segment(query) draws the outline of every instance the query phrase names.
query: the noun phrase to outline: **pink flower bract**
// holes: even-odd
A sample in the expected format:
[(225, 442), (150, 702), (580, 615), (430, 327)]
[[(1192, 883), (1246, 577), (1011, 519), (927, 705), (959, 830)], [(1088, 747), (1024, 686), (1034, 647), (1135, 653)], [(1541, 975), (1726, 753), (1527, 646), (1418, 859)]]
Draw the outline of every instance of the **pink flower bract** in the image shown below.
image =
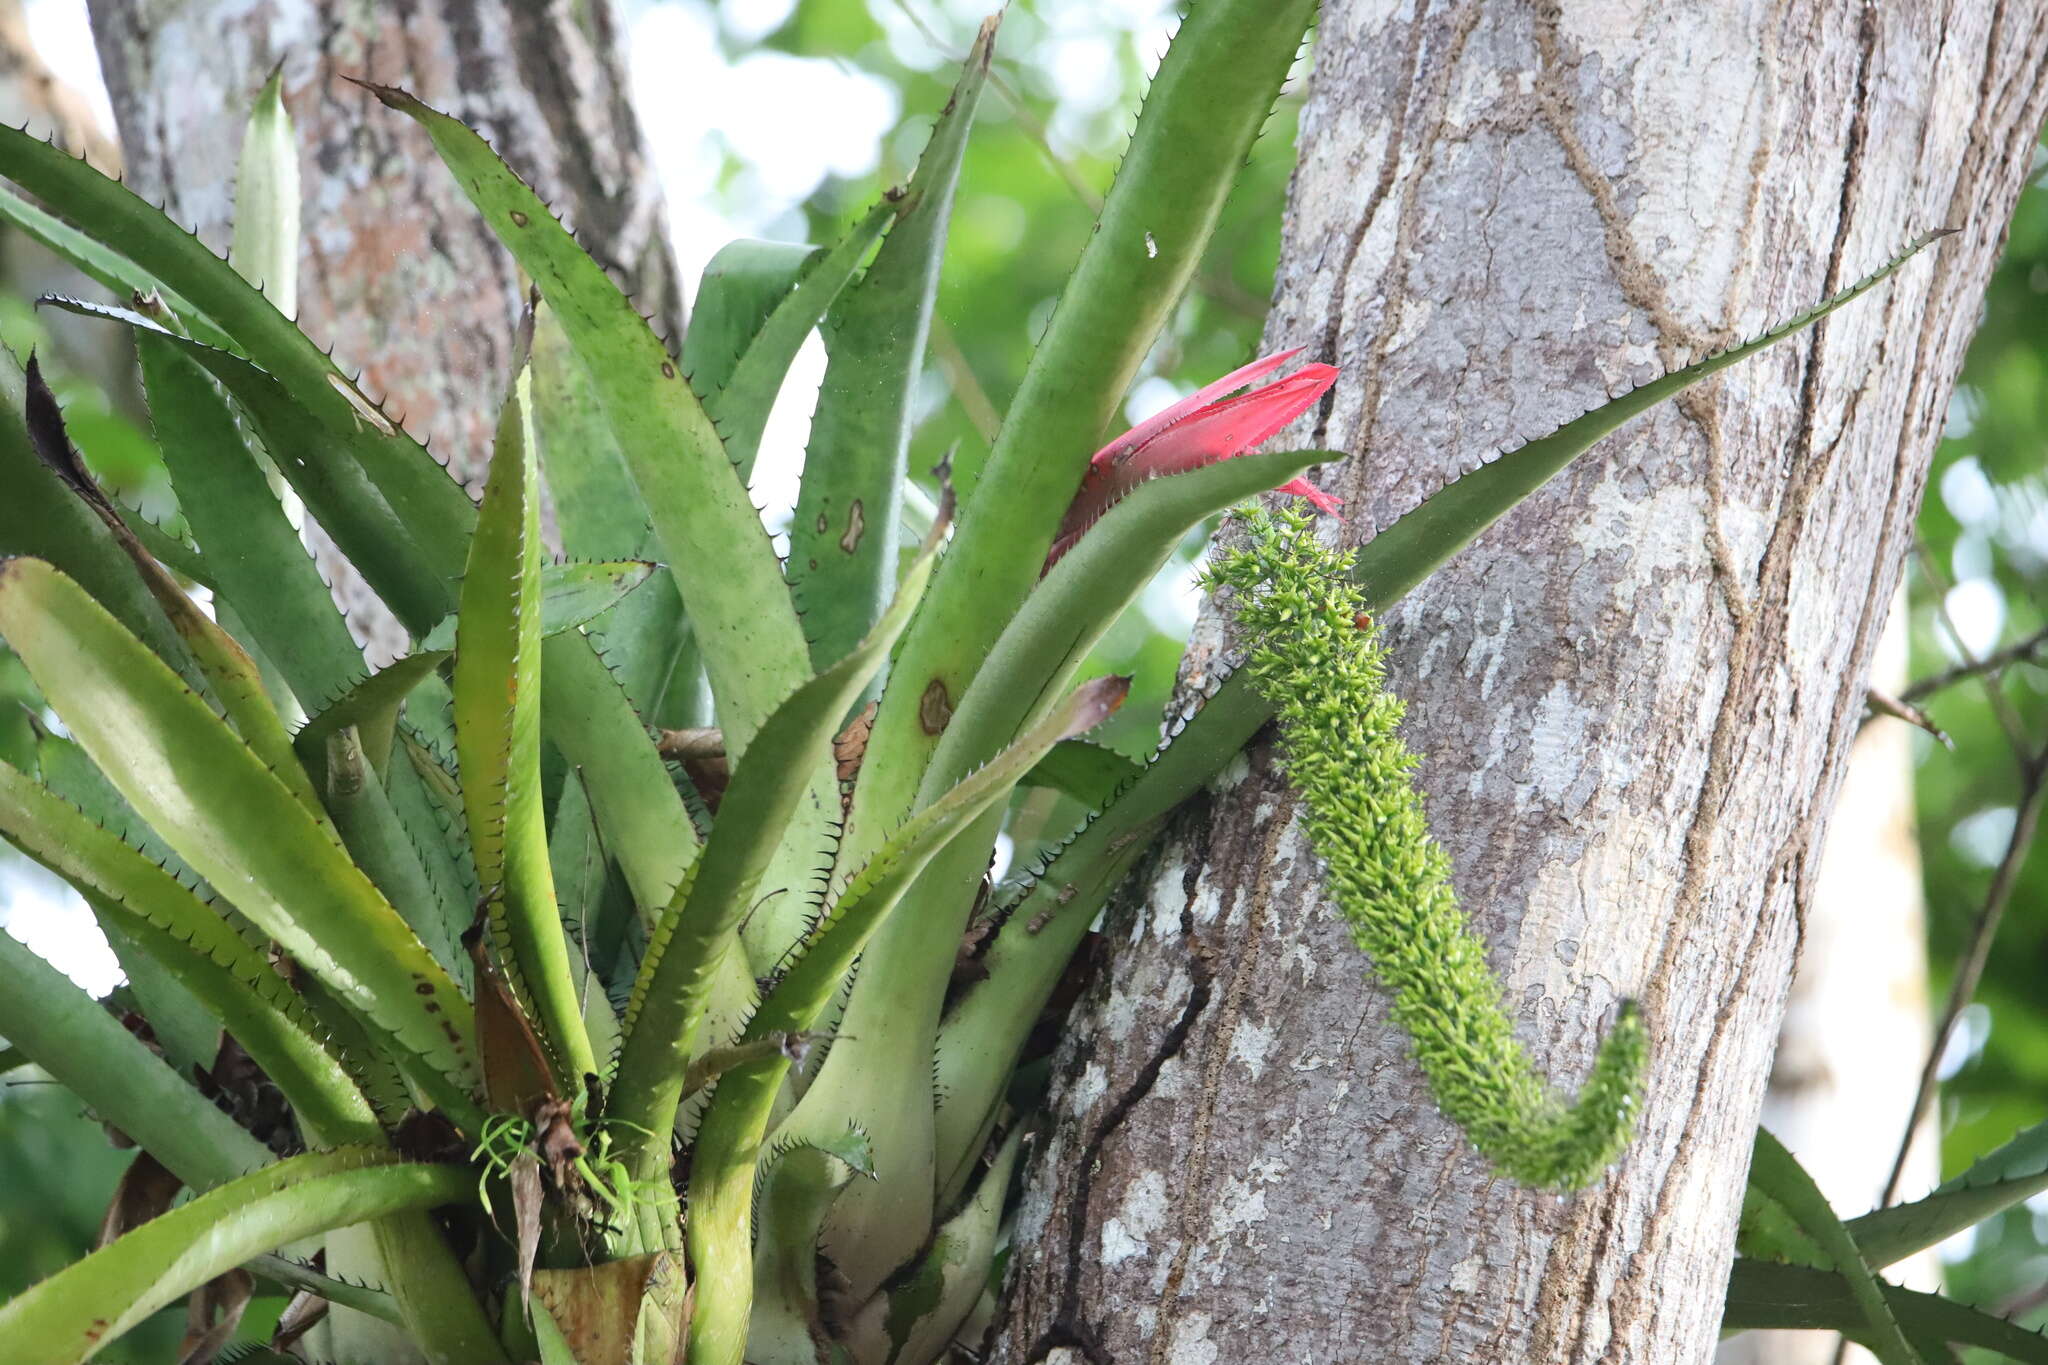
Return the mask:
[[(1267, 386), (1247, 388), (1300, 354), (1299, 348), (1256, 360), (1179, 401), (1111, 441), (1092, 457), (1090, 468), (1063, 519), (1046, 560), (1048, 570), (1097, 520), (1136, 486), (1151, 479), (1190, 471), (1250, 451), (1279, 431), (1326, 392), (1339, 374), (1333, 365), (1315, 363)], [(1281, 486), (1280, 491), (1307, 498), (1321, 511), (1335, 511), (1340, 501), (1299, 477)]]

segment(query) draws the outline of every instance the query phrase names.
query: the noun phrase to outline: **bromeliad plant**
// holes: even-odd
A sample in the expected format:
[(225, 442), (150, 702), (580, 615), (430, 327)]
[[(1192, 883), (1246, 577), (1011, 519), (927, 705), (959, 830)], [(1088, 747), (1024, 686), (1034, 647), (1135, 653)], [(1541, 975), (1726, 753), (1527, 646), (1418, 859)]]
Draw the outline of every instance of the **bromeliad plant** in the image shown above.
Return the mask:
[[(1031, 1033), (1093, 916), (1172, 811), (1278, 712), (1337, 899), (1388, 981), (1445, 1109), (1505, 1173), (1566, 1187), (1594, 1179), (1628, 1135), (1643, 1056), (1641, 1027), (1625, 1012), (1578, 1104), (1555, 1100), (1522, 1056), (1424, 828), (1358, 602), (1382, 610), (1592, 443), (1647, 407), (1842, 305), (1898, 264), (1768, 336), (1650, 384), (1453, 482), (1340, 565), (1316, 560), (1301, 522), (1266, 527), (1216, 573), (1248, 608), (1254, 657), (1145, 765), (1078, 741), (1122, 701), (1124, 679), (1080, 680), (1091, 649), (1193, 525), (1268, 488), (1334, 505), (1301, 477), (1333, 451), (1254, 453), (1334, 381), (1322, 364), (1262, 386), (1294, 353), (1255, 362), (1083, 459), (1182, 293), (1307, 26), (1309, 0), (1215, 0), (1192, 9), (1163, 64), (1102, 217), (954, 530), (949, 489), (903, 562), (908, 420), (961, 156), (994, 41), (986, 27), (914, 177), (828, 249), (735, 243), (707, 271), (690, 329), (673, 355), (528, 187), (469, 129), (396, 89), (368, 89), (421, 126), (537, 290), (479, 505), (288, 320), (297, 188), (274, 87), (252, 127), (233, 266), (91, 168), (15, 131), (0, 134), (1, 214), (76, 262), (121, 303), (60, 302), (133, 330), (154, 429), (190, 538), (130, 515), (93, 484), (35, 367), (1, 357), (0, 629), (58, 719), (31, 772), (0, 767), (0, 833), (83, 891), (125, 963), (136, 1032), (0, 936), (0, 1033), (145, 1150), (121, 1205), (134, 1228), (0, 1310), (14, 1359), (74, 1362), (174, 1298), (254, 1273), (299, 1291), (276, 1348), (331, 1303), (314, 1353), (343, 1361), (931, 1362), (979, 1330), (1031, 1094), (1015, 1082)], [(831, 344), (787, 558), (778, 559), (746, 491), (767, 410), (801, 339), (821, 325)], [(370, 674), (293, 524), (300, 503), (415, 639), (411, 652)], [(1056, 785), (1092, 812), (1031, 878), (991, 904), (985, 875), (1009, 797)], [(569, 560), (543, 553), (543, 483)], [(271, 1087), (289, 1113), (231, 1102)]]

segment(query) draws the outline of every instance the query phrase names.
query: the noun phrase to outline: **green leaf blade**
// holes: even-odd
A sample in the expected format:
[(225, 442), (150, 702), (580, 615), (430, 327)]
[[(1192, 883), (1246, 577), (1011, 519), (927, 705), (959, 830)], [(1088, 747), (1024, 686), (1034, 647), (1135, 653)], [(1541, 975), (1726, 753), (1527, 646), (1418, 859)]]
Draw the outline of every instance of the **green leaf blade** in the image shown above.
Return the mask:
[(1160, 66), (1100, 220), (1053, 314), (978, 482), (962, 511), (962, 531), (894, 668), (912, 681), (881, 707), (870, 742), (870, 771), (856, 790), (853, 829), (888, 830), (909, 813), (937, 738), (920, 723), (920, 697), (931, 686), (958, 702), (996, 638), (1033, 589), (1060, 521), (1133, 378), (1195, 271), (1231, 186), (1293, 63), (1315, 6), (1308, 0), (1216, 0), (1189, 8)]
[(267, 1162), (272, 1154), (161, 1060), (86, 993), (10, 935), (0, 932), (0, 1034), (73, 1092), (101, 1118), (147, 1149), (183, 1182), (199, 1189), (221, 1184)]
[[(1128, 694), (1129, 679), (1104, 677), (1077, 690), (1026, 736), (896, 832), (870, 866), (841, 894), (747, 1026), (744, 1040), (809, 1030), (830, 1003), (863, 948), (933, 857), (995, 806), (1053, 744), (1098, 725)], [(709, 1269), (746, 1262), (756, 1164), (777, 1093), (791, 1063), (780, 1053), (735, 1067), (724, 1076), (702, 1123), (693, 1157), (687, 1232), (693, 1262), (704, 1270), (698, 1285), (698, 1320), (708, 1360), (738, 1359), (753, 1293), (752, 1277)], [(839, 1039), (820, 1074), (781, 1130), (779, 1140), (818, 1146), (838, 1140), (851, 1119), (866, 1131), (856, 1095), (889, 1079), (859, 1065), (864, 1058), (847, 1051), (861, 1040), (849, 1033)], [(879, 1254), (857, 1272), (876, 1282), (895, 1266), (878, 1249), (905, 1244), (913, 1251), (929, 1227), (929, 1220), (915, 1225), (899, 1224), (863, 1245)], [(930, 1200), (930, 1165), (908, 1162)], [(923, 1087), (929, 1078), (915, 1073), (911, 1079)]]
[(806, 617), (813, 661), (820, 668), (850, 650), (884, 608), (894, 584), (901, 509), (913, 415), (912, 397), (923, 363), (962, 158), (992, 55), (997, 16), (984, 23), (912, 178), (904, 207), (867, 272), (833, 306), (827, 331), (828, 363), (813, 418), (803, 480), (790, 532), (791, 589)]
[(370, 87), (381, 101), (421, 123), (486, 221), (534, 280), (589, 370), (703, 648), (721, 723), (732, 754), (742, 754), (773, 702), (809, 674), (808, 655), (773, 549), (706, 413), (661, 344), (596, 263), (581, 250), (539, 199), (469, 128), (397, 89)]
[(670, 1131), (713, 981), (782, 839), (784, 829), (829, 758), (833, 735), (910, 620), (929, 578), (945, 526), (945, 518), (907, 573), (894, 603), (865, 641), (843, 660), (795, 690), (772, 715), (749, 759), (738, 765), (720, 806), (719, 823), (677, 904), (667, 910), (643, 960), (627, 1013), (626, 1030), (612, 1110), (627, 1126), (628, 1165), (643, 1179), (666, 1167)]
[[(744, 480), (751, 480), (760, 440), (777, 397), (798, 350), (848, 284), (863, 259), (895, 215), (898, 198), (893, 194), (871, 208), (832, 248), (807, 258), (782, 296), (765, 312), (732, 367), (715, 389), (706, 389), (705, 407), (724, 440), (726, 452)], [(691, 383), (704, 382), (692, 370)]]
[(312, 705), (328, 697), (362, 671), (362, 657), (318, 572), (209, 375), (179, 345), (160, 334), (139, 330), (136, 343), (153, 422), (167, 467), (194, 535), (205, 551), (214, 590), (231, 602), (302, 703)]
[(1932, 242), (1947, 234), (1945, 230), (1921, 238), (1876, 271), (1821, 303), (1750, 341), (1646, 383), (1549, 434), (1503, 454), (1451, 482), (1384, 529), (1359, 550), (1357, 579), (1381, 609), (1394, 603), (1516, 505), (1601, 439), (1637, 416), (1717, 372), (1802, 331), (1882, 283)]
[(1750, 1171), (1750, 1182), (1779, 1203), (1834, 1262), (1830, 1268), (1843, 1278), (1862, 1320), (1860, 1337), (1885, 1365), (1927, 1365), (1926, 1360), (1907, 1337), (1888, 1302), (1884, 1288), (1850, 1234), (1810, 1176), (1786, 1148), (1771, 1133), (1758, 1128)]
[(531, 429), (530, 380), (523, 364), (507, 401), (461, 590), (453, 684), (457, 757), (476, 873), (486, 898), (489, 924), (507, 974), (552, 1052), (560, 1091), (573, 1094), (584, 1075), (598, 1070), (577, 999), (548, 856), (540, 761), (540, 672), (542, 661), (540, 500), (537, 452)]
[(78, 742), (145, 820), (204, 877), (418, 1062), (412, 1074), (458, 1121), (475, 1116), (468, 1095), (476, 1081), (469, 1003), (347, 855), (339, 842), (198, 698), (75, 584), (38, 560), (0, 560), (0, 629)]
[(92, 894), (104, 914), (220, 1020), (271, 1078), (321, 1141), (334, 1144), (382, 1141), (382, 1132), (361, 1093), (317, 1035), (316, 1026), (287, 985), (253, 947), (180, 881), (74, 806), (11, 767), (0, 762), (0, 834), (48, 868)]
[[(0, 1338), (13, 1343), (25, 1365), (76, 1365), (160, 1308), (254, 1256), (303, 1237), (404, 1211), (461, 1201), (474, 1193), (474, 1179), (460, 1167), (403, 1163), (388, 1154), (356, 1149), (288, 1159), (230, 1182), (147, 1222), (0, 1307)], [(479, 1363), (504, 1358), (489, 1337), (473, 1344)]]

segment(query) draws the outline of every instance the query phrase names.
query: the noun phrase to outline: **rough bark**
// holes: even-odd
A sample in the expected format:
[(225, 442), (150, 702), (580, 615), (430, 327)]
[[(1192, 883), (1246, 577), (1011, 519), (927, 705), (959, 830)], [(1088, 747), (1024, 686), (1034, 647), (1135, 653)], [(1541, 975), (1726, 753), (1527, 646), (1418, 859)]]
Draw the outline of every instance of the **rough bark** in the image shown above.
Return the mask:
[[(363, 385), (478, 490), (522, 300), (515, 266), (465, 200), (420, 129), (343, 79), (347, 75), (402, 86), (481, 129), (513, 166), (534, 183), (669, 336), (681, 328), (681, 304), (658, 189), (626, 90), (615, 10), (608, 0), (429, 0), (395, 6), (347, 0), (91, 0), (95, 33), (133, 184), (223, 252), (229, 239), (242, 122), (263, 80), (282, 61), (286, 102), (301, 136), (305, 231), (299, 287), (302, 326), (349, 367), (363, 367)], [(338, 558), (326, 550), (321, 562), (374, 657), (401, 649), (405, 638)]]
[[(1797, 1), (1722, 5), (1331, 2), (1325, 6), (1268, 337), (1344, 367), (1328, 406), (1283, 439), (1352, 452), (1324, 481), (1346, 499), (1345, 536), (1362, 540), (1471, 461), (1845, 285), (1927, 227), (1964, 229), (1879, 294), (1619, 435), (1525, 505), (1391, 615), (1396, 667), (1435, 827), (1537, 1058), (1569, 1088), (1623, 996), (1642, 1000), (1655, 1049), (1642, 1130), (1614, 1174), (1575, 1198), (1494, 1181), (1434, 1108), (1317, 884), (1272, 748), (1258, 746), (1179, 827), (1105, 934), (1114, 951), (1076, 1011), (1019, 1227), (1001, 1361), (1705, 1362), (1712, 1352), (1746, 1160), (1831, 805), (1946, 403), (2048, 99), (2048, 6), (2039, 0), (1863, 6)], [(1225, 646), (1207, 621), (1187, 663), (1199, 679)]]
[[(1928, 1005), (1924, 902), (1914, 801), (1911, 731), (1903, 721), (1881, 717), (1866, 723), (1856, 737), (1834, 809), (1763, 1103), (1762, 1122), (1792, 1150), (1836, 1207), (1849, 1215), (1876, 1206), (1889, 1176), (1898, 1140), (1914, 1107), (1919, 1070), (1909, 1059), (1925, 1057), (1933, 1034)], [(1716, 1365), (1831, 1365), (1839, 1342), (1832, 1333), (1769, 1331), (1746, 1333), (1725, 1342), (1716, 1353)], [(1907, 681), (1906, 595), (1896, 593), (1871, 671), (1872, 684), (1895, 695)], [(1900, 1202), (1919, 1197), (1940, 1180), (1938, 1128), (1932, 1111), (1918, 1128), (1897, 1197)], [(1931, 1250), (1887, 1270), (1887, 1278), (1927, 1291), (1939, 1288), (1939, 1262)], [(1875, 1365), (1875, 1356), (1852, 1344), (1840, 1365)]]

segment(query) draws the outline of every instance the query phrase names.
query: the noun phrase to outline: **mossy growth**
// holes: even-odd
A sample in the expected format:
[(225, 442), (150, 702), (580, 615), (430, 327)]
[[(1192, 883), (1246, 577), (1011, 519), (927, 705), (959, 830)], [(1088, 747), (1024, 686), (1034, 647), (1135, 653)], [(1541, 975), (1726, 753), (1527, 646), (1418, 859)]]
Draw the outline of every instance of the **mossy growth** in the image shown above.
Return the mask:
[(1488, 968), (1485, 943), (1469, 929), (1452, 885), (1449, 858), (1431, 836), (1413, 774), (1417, 761), (1398, 734), (1406, 706), (1385, 687), (1385, 648), (1351, 572), (1351, 559), (1320, 544), (1310, 515), (1283, 510), (1246, 514), (1235, 542), (1205, 573), (1208, 588), (1227, 591), (1248, 652), (1244, 668), (1278, 712), (1285, 774), (1302, 799), (1304, 830), (1326, 865), (1326, 890), (1393, 999), (1392, 1016), (1409, 1037), (1438, 1104), (1501, 1173), (1533, 1186), (1573, 1189), (1591, 1183), (1613, 1162), (1634, 1129), (1647, 1053), (1646, 1032), (1633, 1002), (1625, 1002), (1576, 1101), (1556, 1097), (1515, 1039), (1501, 986)]

